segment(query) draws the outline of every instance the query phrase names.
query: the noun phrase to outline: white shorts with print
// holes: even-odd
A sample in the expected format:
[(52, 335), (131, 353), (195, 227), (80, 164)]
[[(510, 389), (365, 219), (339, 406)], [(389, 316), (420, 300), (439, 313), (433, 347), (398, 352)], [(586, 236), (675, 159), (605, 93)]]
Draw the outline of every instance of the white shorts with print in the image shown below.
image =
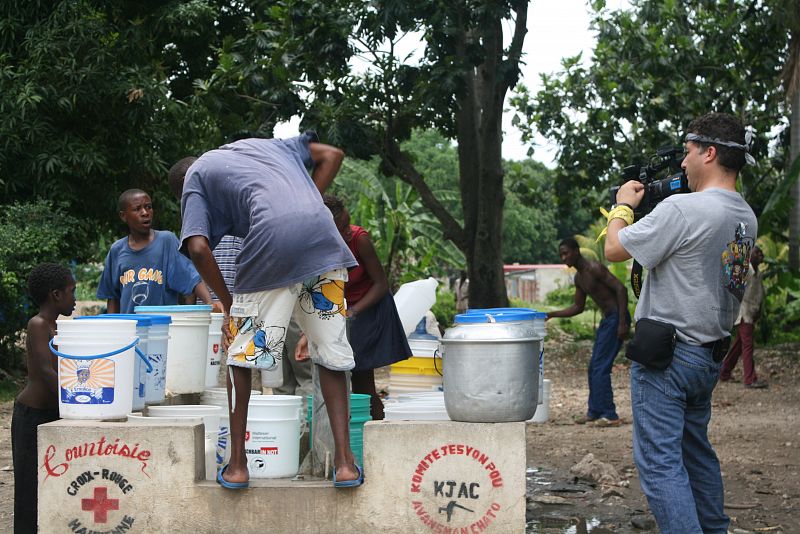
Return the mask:
[(270, 370), (274, 368), (282, 357), (287, 327), (291, 317), (295, 320), (308, 339), (310, 356), (313, 362), (333, 371), (351, 370), (354, 366), (354, 357), (346, 336), (346, 305), (344, 297), (344, 288), (347, 277), (347, 269), (338, 269), (288, 287), (243, 294), (234, 294), (230, 317), (230, 329), (235, 338), (228, 350), (227, 365)]

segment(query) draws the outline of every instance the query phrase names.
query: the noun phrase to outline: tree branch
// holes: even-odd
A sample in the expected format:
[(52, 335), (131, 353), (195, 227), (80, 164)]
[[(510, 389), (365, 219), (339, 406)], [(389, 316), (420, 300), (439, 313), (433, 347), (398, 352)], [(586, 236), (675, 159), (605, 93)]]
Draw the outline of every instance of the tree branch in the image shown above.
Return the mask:
[(406, 154), (401, 151), (390, 131), (387, 131), (384, 146), (383, 162), (387, 170), (413, 187), (418, 192), (423, 203), (441, 223), (444, 231), (444, 237), (454, 243), (461, 251), (466, 253), (468, 246), (465, 232), (458, 222), (440, 202), (430, 189), (422, 176), (416, 169)]
[(522, 0), (515, 11), (517, 14), (515, 22), (515, 28), (511, 43), (509, 47), (508, 56), (508, 61), (520, 62), (525, 37), (527, 33), (527, 21), (528, 1)]

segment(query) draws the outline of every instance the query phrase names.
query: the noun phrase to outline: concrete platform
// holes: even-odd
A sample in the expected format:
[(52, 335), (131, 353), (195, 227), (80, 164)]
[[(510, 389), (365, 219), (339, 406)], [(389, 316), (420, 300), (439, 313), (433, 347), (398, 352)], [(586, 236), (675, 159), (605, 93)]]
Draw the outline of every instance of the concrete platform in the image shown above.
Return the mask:
[(329, 480), (253, 479), (248, 490), (227, 490), (204, 479), (204, 447), (203, 426), (193, 423), (145, 426), (123, 423), (62, 420), (39, 427), (39, 526), (41, 532), (109, 533), (126, 532), (348, 533), (353, 532), (428, 533), (525, 532), (525, 423), (479, 424), (448, 422), (370, 422), (365, 426), (364, 461), (366, 484), (356, 489), (334, 489)]

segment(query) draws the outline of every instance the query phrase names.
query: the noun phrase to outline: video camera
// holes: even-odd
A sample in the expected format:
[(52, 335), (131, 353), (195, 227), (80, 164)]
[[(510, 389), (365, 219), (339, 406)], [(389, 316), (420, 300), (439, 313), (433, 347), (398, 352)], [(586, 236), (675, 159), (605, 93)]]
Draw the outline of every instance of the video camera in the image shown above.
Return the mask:
[[(637, 221), (652, 211), (659, 202), (672, 195), (690, 192), (687, 178), (680, 166), (684, 156), (684, 151), (682, 147), (665, 146), (658, 149), (657, 153), (651, 159), (649, 164), (645, 166), (632, 165), (624, 168), (622, 172), (625, 183), (629, 180), (636, 180), (645, 185), (643, 200), (634, 211), (634, 217)], [(617, 202), (616, 197), (619, 186), (610, 188), (610, 197), (612, 205)], [(667, 177), (659, 179), (658, 174), (668, 168), (670, 173)]]

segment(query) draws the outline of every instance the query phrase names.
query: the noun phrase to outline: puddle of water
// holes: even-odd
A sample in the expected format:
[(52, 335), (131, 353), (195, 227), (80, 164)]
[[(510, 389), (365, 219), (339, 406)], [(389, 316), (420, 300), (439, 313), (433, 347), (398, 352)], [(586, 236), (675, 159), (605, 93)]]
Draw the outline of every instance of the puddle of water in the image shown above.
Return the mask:
[[(597, 518), (593, 518), (585, 519), (580, 517), (568, 518), (544, 518), (541, 520), (533, 520), (527, 523), (525, 531), (526, 534), (539, 534), (543, 532), (565, 534), (587, 534), (600, 525), (601, 521)], [(567, 521), (570, 525), (566, 526)]]
[(553, 483), (546, 479), (553, 474), (550, 472), (544, 471), (538, 468), (534, 467), (528, 467), (526, 470), (526, 479), (528, 482), (532, 482), (537, 485), (544, 486), (551, 485), (549, 484)]
[(591, 518), (587, 520), (586, 519), (583, 525), (579, 524), (571, 527), (564, 531), (564, 534), (581, 534), (590, 532), (596, 527), (600, 525), (600, 520), (596, 518)]
[[(601, 519), (594, 517), (586, 518), (576, 514), (575, 516), (556, 514), (546, 511), (529, 520), (526, 525), (526, 534), (590, 534), (593, 529), (601, 524)], [(533, 467), (527, 467), (526, 472), (527, 487), (529, 496), (540, 491), (533, 488), (536, 486), (549, 486), (554, 484), (554, 473), (541, 468)], [(581, 491), (575, 484), (576, 491)], [(563, 482), (558, 486), (566, 486)]]

